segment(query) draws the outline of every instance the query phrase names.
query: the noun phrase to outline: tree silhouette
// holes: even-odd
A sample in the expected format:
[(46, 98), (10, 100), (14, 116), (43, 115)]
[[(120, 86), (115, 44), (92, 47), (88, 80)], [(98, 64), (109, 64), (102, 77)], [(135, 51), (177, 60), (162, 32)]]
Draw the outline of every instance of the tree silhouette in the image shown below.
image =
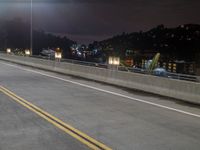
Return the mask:
[[(3, 49), (7, 48), (8, 47), (14, 49), (18, 48), (19, 49), (30, 49), (31, 42), (30, 39), (30, 24), (23, 22), (21, 19), (17, 18), (16, 19), (4, 22), (5, 23), (1, 23), (0, 28), (0, 48)], [(75, 42), (71, 40), (66, 37), (62, 37), (56, 36), (52, 34), (48, 34), (43, 31), (33, 30), (33, 49), (32, 47), (33, 53), (34, 55), (38, 55), (42, 50), (43, 49), (53, 48), (57, 48), (57, 47), (61, 48), (63, 52), (63, 56), (66, 58), (69, 57), (70, 50), (70, 46), (75, 43)]]

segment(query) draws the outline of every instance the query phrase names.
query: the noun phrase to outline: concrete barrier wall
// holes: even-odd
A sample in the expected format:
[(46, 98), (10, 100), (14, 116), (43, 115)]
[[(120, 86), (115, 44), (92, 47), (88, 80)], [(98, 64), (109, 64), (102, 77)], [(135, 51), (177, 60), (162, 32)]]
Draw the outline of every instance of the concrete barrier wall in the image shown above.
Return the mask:
[(200, 67), (196, 69), (196, 73), (199, 77), (200, 76)]
[(106, 69), (75, 64), (63, 62), (57, 62), (49, 60), (45, 60), (36, 58), (17, 56), (12, 55), (0, 54), (0, 60), (8, 61), (20, 64), (47, 70), (81, 77), (94, 80), (103, 82), (128, 88), (140, 90), (152, 93), (170, 97), (189, 102), (200, 104), (200, 83), (196, 83), (187, 81), (176, 80), (172, 79), (164, 78), (148, 75), (119, 71)]

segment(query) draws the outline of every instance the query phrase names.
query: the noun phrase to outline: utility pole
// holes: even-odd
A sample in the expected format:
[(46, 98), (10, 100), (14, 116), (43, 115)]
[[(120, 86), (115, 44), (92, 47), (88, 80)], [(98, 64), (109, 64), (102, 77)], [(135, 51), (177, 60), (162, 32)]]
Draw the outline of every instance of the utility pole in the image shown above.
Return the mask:
[(32, 0), (30, 0), (31, 5), (30, 14), (30, 51), (32, 54), (33, 42), (33, 4)]

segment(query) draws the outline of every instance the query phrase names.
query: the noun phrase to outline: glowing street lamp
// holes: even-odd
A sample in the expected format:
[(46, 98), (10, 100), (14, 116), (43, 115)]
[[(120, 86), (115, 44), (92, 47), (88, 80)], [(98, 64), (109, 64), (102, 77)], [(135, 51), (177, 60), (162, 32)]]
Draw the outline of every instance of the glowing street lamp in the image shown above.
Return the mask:
[(31, 51), (28, 49), (25, 50), (25, 55), (28, 56), (32, 55), (31, 54)]
[(55, 58), (57, 59), (61, 59), (62, 57), (62, 56), (61, 52), (55, 52)]
[(108, 61), (109, 65), (110, 68), (116, 70), (118, 70), (118, 66), (120, 65), (120, 58), (118, 57), (112, 57), (110, 56)]
[(56, 48), (55, 53), (55, 59), (59, 61), (62, 59), (62, 53), (60, 48)]
[(119, 65), (120, 63), (120, 58), (118, 57), (109, 57), (109, 65)]
[(6, 51), (8, 55), (9, 54), (11, 53), (11, 49), (9, 48), (8, 47)]

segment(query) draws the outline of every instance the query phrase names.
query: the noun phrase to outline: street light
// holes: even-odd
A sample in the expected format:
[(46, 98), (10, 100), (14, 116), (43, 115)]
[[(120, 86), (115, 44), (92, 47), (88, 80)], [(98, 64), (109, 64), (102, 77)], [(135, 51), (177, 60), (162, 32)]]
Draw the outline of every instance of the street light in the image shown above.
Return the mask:
[(11, 49), (9, 48), (8, 47), (6, 51), (8, 55), (9, 54), (11, 53)]
[(55, 53), (55, 59), (59, 61), (59, 63), (62, 58), (62, 53), (60, 48), (56, 48)]
[(55, 58), (57, 59), (61, 59), (62, 57), (62, 56), (61, 52), (55, 52)]
[(120, 58), (118, 57), (111, 57), (110, 55), (108, 62), (111, 69), (118, 70), (118, 66), (120, 65)]
[(119, 65), (120, 63), (120, 58), (118, 57), (109, 57), (109, 65)]
[(30, 50), (32, 53), (33, 41), (33, 2), (34, 1), (30, 0), (31, 5), (30, 14)]
[(25, 55), (28, 56), (32, 55), (31, 54), (31, 51), (28, 49), (25, 50)]

